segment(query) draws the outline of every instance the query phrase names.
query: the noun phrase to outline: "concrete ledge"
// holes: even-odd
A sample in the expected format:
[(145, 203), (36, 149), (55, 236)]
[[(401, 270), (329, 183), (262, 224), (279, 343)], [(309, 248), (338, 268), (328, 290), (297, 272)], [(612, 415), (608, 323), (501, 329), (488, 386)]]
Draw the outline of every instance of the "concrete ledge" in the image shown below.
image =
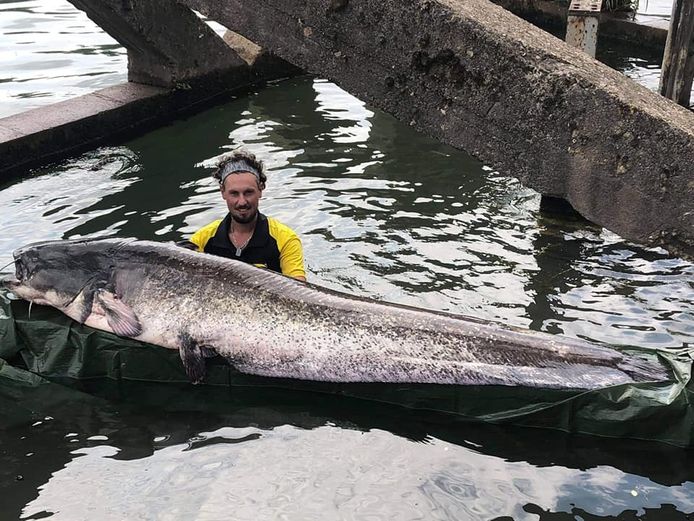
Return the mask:
[(132, 129), (154, 121), (172, 109), (168, 89), (127, 83), (52, 105), (0, 119), (0, 135), (0, 177), (4, 180), (29, 168), (62, 158), (79, 151), (87, 149)]
[(5, 126), (1, 123), (4, 121), (0, 118), (0, 143), (9, 142), (23, 137), (22, 133), (14, 128), (10, 128), (9, 126)]
[(632, 20), (617, 16), (602, 14), (600, 25), (600, 35), (625, 41), (640, 46), (648, 46), (661, 51), (664, 49), (669, 29), (669, 21), (661, 19), (654, 19), (646, 21), (638, 20)]
[(41, 108), (14, 115), (0, 120), (0, 125), (11, 129), (18, 133), (24, 138), (31, 135), (38, 135), (58, 129), (63, 129), (68, 142), (72, 136), (68, 134), (75, 129), (74, 122), (81, 121), (83, 125), (87, 125), (92, 118), (100, 116), (104, 119), (113, 111), (131, 104), (154, 98), (166, 93), (166, 89), (136, 84), (123, 84), (52, 105), (46, 108)]

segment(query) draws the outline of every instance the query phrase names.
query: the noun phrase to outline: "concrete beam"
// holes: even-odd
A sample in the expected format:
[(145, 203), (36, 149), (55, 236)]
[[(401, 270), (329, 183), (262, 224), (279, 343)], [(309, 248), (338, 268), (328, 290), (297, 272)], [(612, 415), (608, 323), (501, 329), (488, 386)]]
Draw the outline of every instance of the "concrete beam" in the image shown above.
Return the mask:
[(486, 0), (181, 0), (187, 5), (216, 20), (295, 65), (335, 81), (351, 93), (445, 143), (468, 152), (546, 195), (564, 198), (585, 217), (633, 241), (665, 247), (672, 252), (694, 257), (694, 114), (652, 92)]

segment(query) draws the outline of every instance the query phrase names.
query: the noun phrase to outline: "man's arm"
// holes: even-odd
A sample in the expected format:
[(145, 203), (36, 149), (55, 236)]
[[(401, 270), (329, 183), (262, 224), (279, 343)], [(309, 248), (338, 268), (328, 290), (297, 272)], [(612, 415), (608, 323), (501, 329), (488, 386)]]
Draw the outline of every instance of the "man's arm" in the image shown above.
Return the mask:
[(280, 253), (280, 266), (283, 274), (305, 282), (306, 280), (306, 275), (304, 267), (303, 251), (300, 239), (295, 234), (284, 243)]

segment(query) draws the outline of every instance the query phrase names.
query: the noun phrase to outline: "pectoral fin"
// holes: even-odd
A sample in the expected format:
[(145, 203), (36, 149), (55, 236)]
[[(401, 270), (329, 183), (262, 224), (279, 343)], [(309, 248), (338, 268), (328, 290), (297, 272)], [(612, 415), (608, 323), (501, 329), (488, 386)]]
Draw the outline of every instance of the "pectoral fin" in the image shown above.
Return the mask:
[(87, 319), (92, 312), (93, 300), (93, 293), (89, 292), (83, 292), (74, 300), (74, 306), (79, 310), (79, 314), (76, 320), (83, 325)]
[(102, 289), (95, 291), (95, 298), (103, 310), (108, 324), (116, 335), (128, 337), (136, 337), (142, 333), (142, 327), (137, 316), (134, 311), (115, 294), (109, 291)]
[(81, 324), (84, 324), (92, 313), (93, 309), (94, 292), (96, 288), (95, 277), (89, 279), (71, 301), (66, 304), (66, 313)]

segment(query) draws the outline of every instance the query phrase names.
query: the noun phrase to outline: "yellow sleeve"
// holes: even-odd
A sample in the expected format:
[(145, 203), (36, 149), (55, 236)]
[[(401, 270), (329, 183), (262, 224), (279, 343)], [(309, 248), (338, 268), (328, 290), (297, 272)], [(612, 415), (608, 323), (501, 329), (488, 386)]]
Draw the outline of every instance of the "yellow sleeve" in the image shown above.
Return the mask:
[(306, 277), (304, 265), (303, 250), (301, 242), (297, 234), (289, 227), (272, 218), (268, 218), (270, 235), (275, 238), (280, 254), (280, 267), (283, 275), (294, 277)]
[(286, 241), (280, 252), (280, 265), (283, 274), (292, 277), (300, 276), (305, 278), (306, 274), (304, 266), (303, 253), (302, 245), (298, 237), (295, 233), (293, 237)]
[(215, 234), (222, 220), (221, 219), (213, 222), (205, 226), (197, 231), (190, 237), (189, 241), (197, 246), (197, 251), (201, 252), (204, 251), (204, 248), (207, 243)]

